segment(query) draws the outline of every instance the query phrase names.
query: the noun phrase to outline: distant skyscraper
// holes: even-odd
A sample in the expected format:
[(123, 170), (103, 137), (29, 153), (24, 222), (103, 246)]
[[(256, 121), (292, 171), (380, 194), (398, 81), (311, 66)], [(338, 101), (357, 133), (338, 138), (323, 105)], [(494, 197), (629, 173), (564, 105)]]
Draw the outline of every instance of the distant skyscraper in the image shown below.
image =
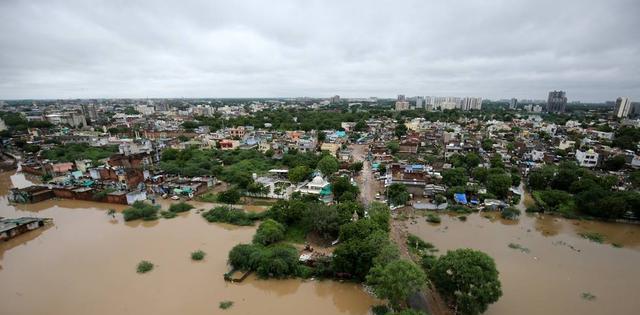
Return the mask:
[(340, 96), (338, 95), (334, 95), (334, 96), (330, 98), (330, 102), (333, 103), (339, 103), (340, 99)]
[(425, 99), (423, 97), (419, 96), (417, 97), (416, 98), (416, 106), (414, 106), (418, 109), (420, 109), (424, 108), (424, 103)]
[(553, 113), (564, 113), (566, 108), (567, 99), (565, 91), (551, 91), (548, 96), (547, 107), (547, 111)]
[(406, 99), (405, 95), (401, 94), (400, 93), (397, 97), (397, 101), (404, 102), (402, 101), (406, 101)]
[(619, 118), (624, 118), (628, 117), (632, 107), (630, 98), (628, 97), (618, 97), (616, 101), (616, 105), (614, 111), (615, 116)]
[(509, 108), (513, 110), (514, 109), (516, 109), (518, 100), (516, 98), (512, 98), (510, 101), (509, 106)]
[(464, 97), (460, 102), (460, 109), (465, 110), (481, 110), (482, 98), (478, 97)]

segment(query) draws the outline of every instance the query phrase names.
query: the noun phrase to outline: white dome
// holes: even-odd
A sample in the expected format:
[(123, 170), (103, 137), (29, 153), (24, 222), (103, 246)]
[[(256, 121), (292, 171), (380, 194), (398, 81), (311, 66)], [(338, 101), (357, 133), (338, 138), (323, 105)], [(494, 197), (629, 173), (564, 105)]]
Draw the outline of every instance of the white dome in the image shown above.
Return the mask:
[(317, 176), (313, 178), (312, 183), (315, 184), (320, 184), (324, 183), (324, 181), (322, 177), (321, 176)]

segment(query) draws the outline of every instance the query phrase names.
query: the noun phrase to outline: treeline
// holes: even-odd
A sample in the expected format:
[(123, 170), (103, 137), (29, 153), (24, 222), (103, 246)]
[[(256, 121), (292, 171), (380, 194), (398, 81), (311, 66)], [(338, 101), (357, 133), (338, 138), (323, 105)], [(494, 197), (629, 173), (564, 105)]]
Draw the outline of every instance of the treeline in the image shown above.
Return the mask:
[(563, 162), (559, 166), (547, 165), (539, 169), (532, 171), (528, 178), (528, 184), (536, 201), (536, 205), (526, 209), (530, 212), (547, 211), (558, 212), (567, 217), (575, 217), (581, 215), (610, 219), (617, 219), (632, 216), (640, 219), (640, 193), (633, 191), (613, 191), (613, 187), (618, 184), (617, 176), (599, 176), (590, 170), (580, 167), (573, 162)]
[(72, 162), (78, 160), (89, 159), (93, 161), (94, 163), (101, 159), (107, 158), (116, 153), (118, 153), (118, 146), (114, 145), (95, 147), (85, 143), (77, 143), (79, 144), (71, 143), (73, 144), (57, 145), (53, 149), (43, 150), (40, 154), (42, 158), (60, 162)]

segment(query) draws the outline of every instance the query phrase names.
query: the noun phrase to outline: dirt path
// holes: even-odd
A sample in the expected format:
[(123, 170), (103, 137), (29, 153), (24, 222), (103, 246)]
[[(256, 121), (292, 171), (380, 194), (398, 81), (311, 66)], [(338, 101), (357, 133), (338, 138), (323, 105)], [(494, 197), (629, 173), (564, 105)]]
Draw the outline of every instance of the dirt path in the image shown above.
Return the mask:
[[(381, 183), (375, 179), (371, 170), (371, 165), (366, 158), (367, 148), (365, 145), (351, 145), (352, 153), (355, 161), (363, 161), (363, 171), (355, 178), (361, 190), (361, 201), (366, 205), (375, 200), (375, 196), (377, 192), (382, 190)], [(409, 305), (413, 308), (426, 312), (431, 315), (451, 315), (452, 313), (440, 296), (430, 286), (422, 291), (415, 294), (408, 299)], [(397, 245), (403, 258), (412, 260), (407, 245), (407, 239), (408, 235), (407, 228), (407, 220), (392, 219), (390, 237)], [(398, 214), (403, 213), (407, 214), (409, 217), (413, 216), (413, 209), (408, 207), (396, 210)]]

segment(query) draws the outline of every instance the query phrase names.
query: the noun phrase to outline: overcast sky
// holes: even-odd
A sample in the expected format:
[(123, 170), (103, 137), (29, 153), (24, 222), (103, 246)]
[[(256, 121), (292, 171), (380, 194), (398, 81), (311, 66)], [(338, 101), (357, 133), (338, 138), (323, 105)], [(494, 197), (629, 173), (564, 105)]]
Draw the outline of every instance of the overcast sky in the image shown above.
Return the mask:
[(549, 90), (566, 89), (569, 100), (594, 101), (614, 100), (617, 96), (629, 96), (640, 102), (640, 0), (578, 0), (388, 1), (279, 1), (275, 0), (245, 1), (159, 1), (112, 0), (106, 1), (0, 0), (0, 99), (33, 98), (158, 97), (282, 97), (299, 96), (326, 97), (336, 94), (346, 97), (394, 97), (398, 95), (478, 96), (495, 99), (511, 97), (545, 99)]

